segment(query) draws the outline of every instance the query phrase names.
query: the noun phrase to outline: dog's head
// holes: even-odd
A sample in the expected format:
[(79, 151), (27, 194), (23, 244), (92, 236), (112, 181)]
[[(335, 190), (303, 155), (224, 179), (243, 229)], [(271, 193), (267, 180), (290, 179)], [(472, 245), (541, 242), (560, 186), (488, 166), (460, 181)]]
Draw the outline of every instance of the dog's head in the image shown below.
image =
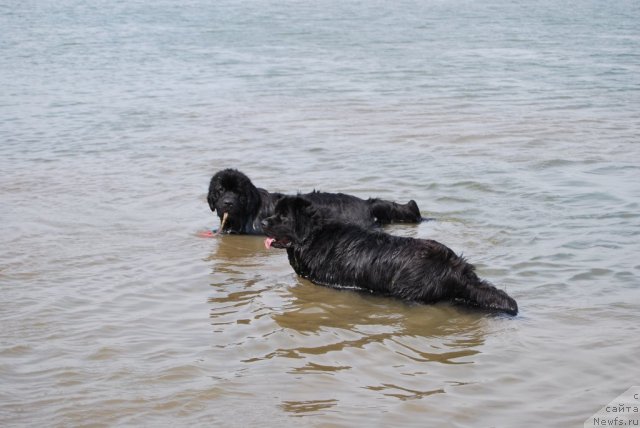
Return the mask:
[(314, 206), (310, 201), (299, 196), (288, 196), (282, 198), (277, 204), (274, 211), (274, 215), (263, 220), (261, 224), (264, 232), (267, 236), (265, 243), (266, 247), (287, 248), (295, 247), (303, 243), (310, 234), (324, 223), (326, 214), (320, 209)]
[(228, 220), (223, 228), (226, 231), (240, 231), (245, 224), (256, 216), (260, 208), (260, 194), (249, 178), (241, 172), (234, 169), (226, 169), (216, 173), (212, 178), (210, 182), (207, 200), (211, 210), (216, 212), (221, 221), (226, 213), (228, 217)]

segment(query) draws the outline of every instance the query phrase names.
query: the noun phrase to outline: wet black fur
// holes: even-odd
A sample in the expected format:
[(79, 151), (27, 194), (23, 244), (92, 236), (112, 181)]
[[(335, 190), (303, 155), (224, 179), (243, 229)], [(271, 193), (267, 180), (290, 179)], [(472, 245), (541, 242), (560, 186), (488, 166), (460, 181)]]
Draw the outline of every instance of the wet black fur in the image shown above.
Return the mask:
[(353, 287), (417, 302), (430, 303), (441, 301), (451, 301), (514, 315), (519, 311), (516, 301), (505, 293), (477, 276), (473, 266), (444, 245), (436, 241), (393, 236), (376, 230), (366, 230), (357, 226), (336, 222), (330, 213), (301, 197), (284, 197), (277, 203), (273, 216), (262, 221), (266, 235), (276, 240), (271, 245), (280, 248), (286, 248), (290, 263), (297, 274), (318, 284), (341, 287)]
[[(275, 204), (286, 195), (279, 193), (271, 193), (264, 189), (255, 187), (249, 178), (241, 172), (234, 169), (227, 169), (217, 172), (211, 179), (207, 198), (210, 209), (217, 213), (218, 217), (222, 220), (224, 212), (229, 213), (223, 232), (229, 233), (252, 234), (263, 234), (261, 221), (273, 214)], [(357, 224), (363, 227), (368, 227), (396, 222), (406, 222), (417, 223), (422, 220), (417, 204), (412, 199), (406, 205), (380, 199), (372, 199), (364, 200), (354, 196), (341, 193), (328, 193), (314, 191), (303, 196), (320, 206), (328, 207), (341, 221)]]

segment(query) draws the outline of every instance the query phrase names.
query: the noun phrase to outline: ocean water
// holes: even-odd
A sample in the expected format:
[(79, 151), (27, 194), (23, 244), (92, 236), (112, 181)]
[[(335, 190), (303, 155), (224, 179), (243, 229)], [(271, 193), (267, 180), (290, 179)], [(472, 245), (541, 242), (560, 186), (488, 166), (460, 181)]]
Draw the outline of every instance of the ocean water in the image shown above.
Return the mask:
[[(628, 388), (640, 384), (640, 183), (640, 4), (636, 1), (374, 1), (102, 1), (0, 1), (0, 400), (1, 426), (346, 426), (576, 427)], [(440, 240), (476, 265), (479, 273), (518, 300), (521, 313), (515, 318), (488, 315), (443, 304), (428, 306), (319, 287), (295, 276), (282, 251), (264, 249), (261, 237), (230, 236), (204, 240), (196, 233), (219, 225), (205, 202), (210, 175), (230, 166), (247, 173), (258, 187), (284, 192), (324, 190), (418, 202), (424, 216), (436, 221), (387, 227), (388, 233)]]

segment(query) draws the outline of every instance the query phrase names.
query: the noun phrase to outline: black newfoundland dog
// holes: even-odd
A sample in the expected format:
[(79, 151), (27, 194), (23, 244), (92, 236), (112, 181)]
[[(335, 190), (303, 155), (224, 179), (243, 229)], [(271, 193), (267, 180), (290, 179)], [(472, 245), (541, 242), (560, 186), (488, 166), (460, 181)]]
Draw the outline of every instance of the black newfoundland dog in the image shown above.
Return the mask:
[[(244, 174), (234, 169), (226, 169), (218, 172), (211, 179), (207, 198), (210, 209), (216, 212), (221, 221), (219, 232), (228, 233), (251, 234), (263, 234), (261, 220), (272, 215), (277, 202), (286, 196), (280, 193), (271, 193), (266, 190), (255, 187), (249, 178)], [(368, 227), (396, 222), (419, 223), (422, 219), (417, 203), (412, 200), (404, 205), (389, 201), (378, 199), (372, 199), (364, 200), (354, 196), (340, 193), (328, 193), (315, 191), (304, 195), (307, 199), (320, 206), (324, 206), (331, 210), (336, 218), (344, 222), (357, 224), (363, 227)]]
[(407, 300), (428, 303), (443, 301), (459, 302), (484, 309), (516, 315), (519, 310), (516, 301), (505, 293), (477, 276), (474, 267), (443, 244), (435, 241), (394, 236), (378, 231), (365, 229), (336, 221), (332, 214), (303, 197), (284, 197), (276, 205), (274, 215), (262, 221), (262, 228), (268, 237), (265, 241), (266, 247), (285, 248), (291, 265), (297, 274), (321, 285), (362, 289)]

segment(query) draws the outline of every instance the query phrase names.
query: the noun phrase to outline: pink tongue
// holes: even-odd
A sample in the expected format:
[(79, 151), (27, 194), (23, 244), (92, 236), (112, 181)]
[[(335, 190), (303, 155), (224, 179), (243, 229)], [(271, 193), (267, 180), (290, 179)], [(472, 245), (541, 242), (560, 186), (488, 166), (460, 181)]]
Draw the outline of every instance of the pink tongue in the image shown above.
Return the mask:
[(264, 242), (265, 248), (270, 249), (271, 245), (275, 240), (274, 238), (266, 238)]

